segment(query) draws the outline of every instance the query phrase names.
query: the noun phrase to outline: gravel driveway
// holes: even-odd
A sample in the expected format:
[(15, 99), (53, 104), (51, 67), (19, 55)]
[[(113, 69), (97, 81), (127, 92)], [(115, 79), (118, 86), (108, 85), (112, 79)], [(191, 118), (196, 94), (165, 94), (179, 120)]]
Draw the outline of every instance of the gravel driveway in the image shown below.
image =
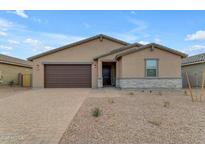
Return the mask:
[(30, 90), (30, 88), (26, 88), (15, 86), (12, 87), (8, 86), (0, 86), (0, 99), (11, 96), (15, 95), (24, 91), (26, 91)]
[(0, 143), (58, 143), (63, 133), (68, 126), (73, 117), (80, 107), (84, 100), (89, 94), (90, 89), (39, 89), (33, 90), (23, 91), (14, 95), (0, 98)]

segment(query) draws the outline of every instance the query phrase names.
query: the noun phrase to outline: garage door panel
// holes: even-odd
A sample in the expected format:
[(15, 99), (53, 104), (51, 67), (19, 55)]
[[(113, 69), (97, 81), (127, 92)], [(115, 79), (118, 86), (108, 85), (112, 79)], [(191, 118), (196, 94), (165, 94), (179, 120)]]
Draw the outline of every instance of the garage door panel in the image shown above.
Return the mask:
[(86, 88), (91, 87), (91, 65), (82, 65), (74, 64), (70, 65), (45, 65), (45, 87), (50, 88)]

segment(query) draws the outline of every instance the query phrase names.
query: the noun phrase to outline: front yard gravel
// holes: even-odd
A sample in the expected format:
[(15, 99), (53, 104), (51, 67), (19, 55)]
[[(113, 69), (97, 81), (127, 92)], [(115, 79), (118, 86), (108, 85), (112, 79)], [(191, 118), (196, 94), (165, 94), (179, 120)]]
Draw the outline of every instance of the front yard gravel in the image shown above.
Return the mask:
[[(190, 96), (185, 96), (183, 91), (152, 91), (151, 93), (148, 91), (131, 91), (133, 92), (125, 91), (119, 91), (120, 95), (116, 97), (97, 97), (91, 96), (85, 100), (85, 101), (69, 126), (63, 135), (59, 143), (132, 143), (201, 143), (205, 143), (205, 101), (195, 103), (191, 102)], [(101, 116), (97, 117), (93, 117), (91, 111), (96, 107), (100, 109), (102, 112)], [(111, 96), (110, 90), (109, 95)]]

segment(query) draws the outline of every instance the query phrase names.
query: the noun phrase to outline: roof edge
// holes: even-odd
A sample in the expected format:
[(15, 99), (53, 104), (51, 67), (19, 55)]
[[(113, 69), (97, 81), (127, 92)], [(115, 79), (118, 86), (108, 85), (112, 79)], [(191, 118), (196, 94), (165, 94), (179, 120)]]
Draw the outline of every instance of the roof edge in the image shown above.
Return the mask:
[(100, 35), (96, 35), (82, 40), (68, 44), (54, 49), (38, 54), (31, 57), (27, 58), (27, 60), (31, 61), (38, 58), (54, 53), (60, 51), (64, 49), (70, 48), (74, 46), (78, 45), (94, 40), (98, 38), (104, 38), (112, 41), (117, 42), (123, 45), (128, 45), (130, 44), (126, 42), (113, 37), (102, 34), (98, 34)]
[(183, 64), (182, 62), (181, 66), (184, 67), (182, 66), (187, 66), (194, 65), (201, 64), (205, 63), (205, 61), (198, 61), (200, 62), (195, 62)]
[(193, 55), (183, 59), (182, 62), (182, 66), (192, 65), (197, 64), (205, 63), (205, 53), (201, 53), (199, 54)]
[(7, 61), (1, 61), (0, 59), (0, 63), (4, 64), (17, 66), (20, 67), (33, 68), (32, 65), (28, 65), (24, 64), (11, 62)]
[(143, 45), (137, 42), (135, 43), (133, 43), (129, 45), (118, 48), (110, 51), (109, 53), (103, 54), (94, 58), (94, 60), (96, 60), (100, 58), (114, 54), (118, 52), (120, 52), (127, 49), (137, 46), (139, 47), (143, 46)]
[(10, 56), (4, 54), (0, 54), (0, 63), (9, 64), (19, 66), (31, 67), (32, 69), (32, 65), (31, 62), (26, 60)]
[(115, 59), (116, 58), (117, 59), (121, 57), (135, 52), (145, 49), (145, 48), (152, 47), (152, 46), (157, 48), (169, 51), (171, 53), (181, 56), (183, 58), (187, 57), (188, 55), (182, 52), (178, 51), (174, 49), (172, 49), (162, 45), (154, 43), (151, 43), (140, 47), (137, 49), (132, 49), (126, 52), (116, 55)]

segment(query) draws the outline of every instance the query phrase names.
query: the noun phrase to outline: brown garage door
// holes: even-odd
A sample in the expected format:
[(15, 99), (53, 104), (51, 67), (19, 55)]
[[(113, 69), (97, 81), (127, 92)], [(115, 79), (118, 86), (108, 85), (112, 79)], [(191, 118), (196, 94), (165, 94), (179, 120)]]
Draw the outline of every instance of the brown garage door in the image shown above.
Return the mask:
[(50, 64), (49, 65), (45, 65), (45, 87), (48, 88), (90, 88), (91, 86), (91, 65), (87, 64), (56, 64), (58, 65)]

